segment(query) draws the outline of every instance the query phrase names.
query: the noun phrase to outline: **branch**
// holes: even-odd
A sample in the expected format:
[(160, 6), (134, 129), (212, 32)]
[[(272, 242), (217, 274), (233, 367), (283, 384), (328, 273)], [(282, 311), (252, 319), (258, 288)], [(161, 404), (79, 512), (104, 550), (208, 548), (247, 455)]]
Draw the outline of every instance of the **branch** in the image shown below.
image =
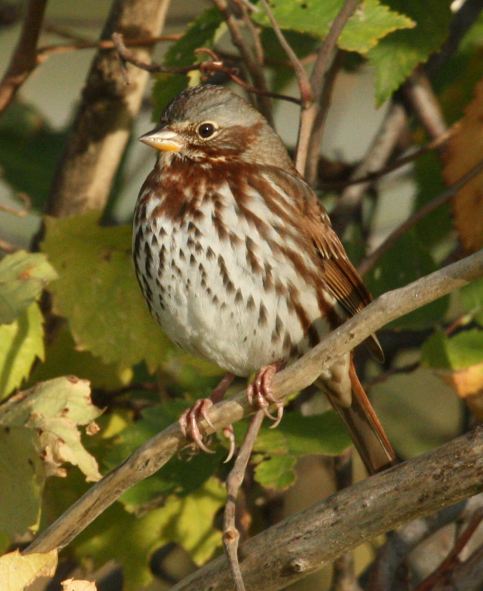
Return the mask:
[[(46, 61), (49, 56), (63, 53), (88, 49), (94, 49), (111, 50), (116, 48), (114, 41), (109, 39), (103, 39), (98, 41), (84, 40), (78, 40), (74, 43), (63, 43), (48, 45), (38, 48), (37, 53), (37, 62), (42, 63)], [(150, 47), (161, 42), (172, 41), (177, 41), (181, 38), (182, 34), (172, 34), (168, 35), (163, 35), (125, 39), (126, 46), (131, 47)]]
[[(387, 163), (397, 144), (401, 135), (407, 124), (407, 117), (403, 107), (397, 102), (393, 102), (390, 107), (381, 125), (363, 159), (350, 177), (355, 180), (375, 172), (379, 172)], [(338, 200), (337, 204), (331, 214), (335, 231), (340, 235), (342, 235), (348, 222), (352, 217), (352, 212), (361, 200), (371, 182), (364, 182), (346, 188)]]
[(396, 243), (398, 239), (425, 217), (447, 202), (466, 184), (483, 170), (483, 160), (476, 165), (458, 181), (450, 186), (439, 195), (427, 203), (412, 215), (404, 222), (400, 226), (396, 227), (376, 249), (359, 264), (358, 271), (363, 275), (370, 271), (381, 257), (386, 252)]
[(459, 562), (459, 555), (463, 550), (479, 526), (483, 519), (483, 507), (475, 512), (466, 528), (460, 537), (456, 541), (453, 547), (446, 558), (442, 562), (433, 573), (432, 573), (417, 586), (415, 591), (431, 591), (439, 582), (443, 582), (454, 569)]
[[(483, 275), (483, 250), (412, 283), (405, 287), (386, 293), (331, 333), (313, 349), (293, 364), (275, 375), (272, 382), (273, 394), (281, 402), (294, 392), (304, 389), (313, 383), (327, 366), (331, 365), (341, 356), (349, 352), (387, 323), (459, 288)], [(46, 552), (52, 549), (64, 547), (78, 535), (130, 487), (153, 474), (169, 461), (187, 442), (183, 436), (179, 424), (175, 423), (142, 445), (128, 459), (93, 486), (59, 518), (29, 545), (27, 552)], [(250, 411), (245, 388), (231, 399), (217, 404), (209, 409), (208, 416), (217, 431), (249, 415)], [(202, 420), (200, 427), (203, 435), (214, 431)]]
[[(430, 514), (441, 507), (448, 506), (481, 490), (481, 476), (483, 468), (483, 425), (472, 431), (431, 452), (373, 476), (335, 494), (308, 509), (288, 518), (244, 543), (241, 549), (245, 558), (241, 565), (244, 581), (250, 591), (272, 591), (283, 588), (317, 570), (347, 551), (412, 519)], [(230, 574), (225, 557), (218, 557), (173, 587), (170, 591), (218, 591), (232, 589)], [(424, 491), (420, 486), (424, 481)]]
[(318, 188), (328, 190), (334, 190), (361, 183), (369, 183), (378, 179), (396, 170), (413, 162), (425, 154), (435, 149), (438, 149), (445, 145), (448, 141), (461, 127), (461, 122), (457, 121), (448, 130), (436, 138), (425, 144), (412, 150), (404, 156), (400, 157), (377, 172), (369, 173), (364, 176), (348, 180), (337, 181), (319, 182)]
[[(125, 85), (119, 73), (119, 62), (117, 54), (113, 51), (99, 50), (94, 59), (83, 92), (82, 100), (78, 110), (62, 156), (58, 165), (47, 207), (47, 213), (56, 216), (72, 215), (94, 209), (103, 210), (107, 202), (113, 179), (129, 137), (133, 121), (139, 110), (149, 74), (140, 70), (133, 72), (131, 84)], [(170, 0), (114, 0), (101, 38), (109, 40), (115, 31), (121, 32), (128, 38), (152, 37), (158, 34), (163, 25)], [(149, 58), (153, 46), (135, 49), (138, 58)]]
[(243, 482), (250, 457), (265, 415), (264, 410), (259, 410), (252, 419), (243, 443), (238, 454), (233, 467), (229, 474), (226, 482), (227, 492), (227, 500), (224, 513), (223, 540), (230, 567), (237, 591), (245, 591), (245, 587), (242, 576), (238, 556), (238, 550), (240, 534), (236, 526), (236, 502), (239, 490)]
[(197, 54), (207, 54), (211, 59), (206, 61), (198, 62), (185, 66), (177, 67), (165, 66), (157, 63), (144, 61), (135, 56), (133, 52), (128, 49), (122, 35), (118, 33), (114, 33), (112, 37), (112, 43), (116, 49), (122, 62), (128, 63), (138, 68), (151, 73), (185, 74), (194, 71), (199, 71), (203, 75), (213, 75), (220, 72), (229, 78), (248, 92), (258, 95), (283, 100), (297, 104), (300, 104), (300, 100), (294, 97), (268, 91), (261, 90), (249, 84), (239, 76), (239, 69), (225, 65), (219, 54), (212, 49), (203, 47), (193, 50)]
[(254, 86), (258, 87), (263, 92), (260, 96), (258, 103), (258, 108), (271, 124), (273, 121), (271, 104), (268, 98), (268, 89), (263, 68), (263, 64), (257, 60), (257, 44), (255, 47), (255, 51), (246, 43), (239, 26), (238, 22), (233, 13), (226, 0), (212, 0), (225, 19), (233, 44), (237, 47), (253, 82)]
[[(321, 99), (324, 95), (325, 86), (331, 83), (330, 76), (326, 76), (336, 53), (336, 44), (339, 37), (348, 20), (355, 11), (361, 0), (345, 0), (344, 5), (335, 18), (325, 39), (318, 53), (310, 78), (310, 83), (313, 95), (313, 103), (302, 112), (299, 130), (296, 154), (296, 167), (304, 176), (307, 162), (311, 157), (310, 151), (319, 150), (321, 144), (317, 145), (312, 140), (313, 131), (316, 126), (323, 124), (323, 116), (321, 121), (319, 115)], [(326, 77), (325, 85), (322, 83)]]
[(435, 95), (429, 80), (422, 68), (416, 68), (403, 86), (403, 91), (411, 104), (414, 112), (421, 123), (428, 133), (430, 137), (434, 139), (445, 133), (447, 129), (441, 107)]
[[(362, 577), (362, 583), (369, 583), (363, 587), (370, 591), (379, 591), (389, 589), (394, 590), (399, 589), (399, 574), (401, 565), (406, 561), (410, 553), (425, 540), (449, 524), (461, 518), (467, 512), (481, 509), (483, 505), (483, 495), (479, 494), (468, 501), (467, 500), (443, 509), (436, 514), (426, 518), (419, 518), (411, 521), (395, 531), (389, 533), (385, 543), (378, 551), (376, 559), (369, 567), (368, 571)], [(404, 585), (404, 590), (408, 587)]]
[(36, 47), (41, 30), (45, 9), (47, 4), (47, 0), (30, 0), (28, 6), (27, 11), (17, 45), (11, 58), (10, 63), (0, 83), (0, 113), (2, 113), (9, 105), (20, 87), (27, 79), (37, 65)]

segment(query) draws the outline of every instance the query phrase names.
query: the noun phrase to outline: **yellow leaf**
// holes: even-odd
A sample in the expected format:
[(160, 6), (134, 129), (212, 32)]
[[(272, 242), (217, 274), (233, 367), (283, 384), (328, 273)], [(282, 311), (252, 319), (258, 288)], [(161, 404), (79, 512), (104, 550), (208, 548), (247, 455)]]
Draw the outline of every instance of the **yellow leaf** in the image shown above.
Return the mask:
[(0, 587), (2, 591), (22, 591), (33, 582), (42, 577), (51, 577), (55, 572), (57, 564), (57, 550), (53, 550), (48, 553), (34, 553), (26, 555), (21, 555), (17, 549), (16, 551), (6, 554), (0, 558)]
[[(483, 79), (476, 86), (474, 99), (467, 107), (458, 132), (449, 140), (444, 171), (445, 180), (449, 185), (456, 182), (483, 159)], [(460, 241), (467, 251), (476, 251), (483, 247), (483, 172), (480, 172), (467, 183), (455, 196), (452, 202), (454, 222)]]
[(96, 591), (97, 588), (94, 582), (85, 580), (75, 580), (71, 578), (65, 580), (61, 582), (62, 587), (62, 591)]
[(454, 389), (457, 395), (464, 400), (478, 421), (483, 421), (483, 362), (461, 370), (453, 371), (438, 371), (438, 373), (443, 380)]

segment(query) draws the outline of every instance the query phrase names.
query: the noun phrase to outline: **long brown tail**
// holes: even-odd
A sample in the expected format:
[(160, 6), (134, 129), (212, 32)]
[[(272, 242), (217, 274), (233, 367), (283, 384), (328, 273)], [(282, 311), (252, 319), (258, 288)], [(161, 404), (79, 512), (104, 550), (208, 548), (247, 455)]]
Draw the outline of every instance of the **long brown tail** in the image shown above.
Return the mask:
[(352, 389), (352, 402), (350, 406), (341, 405), (337, 397), (329, 393), (327, 395), (332, 405), (344, 422), (350, 432), (353, 441), (369, 473), (372, 474), (382, 470), (394, 464), (396, 459), (396, 455), (392, 446), (363, 387), (358, 378), (354, 365), (351, 360), (349, 372)]

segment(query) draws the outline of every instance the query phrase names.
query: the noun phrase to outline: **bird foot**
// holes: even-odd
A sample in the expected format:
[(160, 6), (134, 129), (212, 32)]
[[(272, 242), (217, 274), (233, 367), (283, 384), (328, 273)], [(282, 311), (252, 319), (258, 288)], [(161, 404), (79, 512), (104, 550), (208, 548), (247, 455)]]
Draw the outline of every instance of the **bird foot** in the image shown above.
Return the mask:
[[(194, 405), (182, 413), (178, 421), (182, 432), (185, 438), (189, 440), (198, 448), (207, 453), (216, 453), (204, 443), (202, 434), (199, 425), (199, 421), (203, 419), (215, 432), (215, 428), (208, 415), (208, 410), (217, 402), (223, 399), (225, 393), (234, 378), (234, 374), (226, 374), (221, 381), (212, 392), (211, 397), (198, 400)], [(229, 451), (225, 463), (229, 461), (233, 456), (235, 449), (235, 440), (233, 428), (231, 424), (223, 429), (223, 435), (229, 440)]]
[[(280, 423), (282, 419), (284, 410), (283, 404), (274, 397), (273, 391), (271, 385), (273, 377), (282, 366), (282, 363), (273, 363), (260, 369), (252, 383), (247, 386), (247, 397), (251, 406), (257, 409), (263, 410), (266, 417), (274, 422), (269, 428), (276, 428)], [(269, 408), (272, 404), (276, 406), (277, 412), (275, 416), (269, 412)]]

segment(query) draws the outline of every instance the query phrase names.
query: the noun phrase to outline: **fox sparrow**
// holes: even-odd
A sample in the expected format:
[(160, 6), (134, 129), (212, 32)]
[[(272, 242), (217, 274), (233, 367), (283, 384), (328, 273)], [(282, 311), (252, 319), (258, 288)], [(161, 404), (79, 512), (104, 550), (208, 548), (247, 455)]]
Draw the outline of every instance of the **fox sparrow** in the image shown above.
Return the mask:
[[(371, 298), (344, 250), (313, 190), (297, 172), (282, 142), (263, 116), (238, 95), (223, 87), (206, 85), (182, 91), (166, 108), (159, 126), (139, 139), (160, 152), (157, 161), (141, 189), (134, 214), (133, 253), (137, 276), (150, 311), (171, 339), (187, 351), (211, 360), (229, 372), (213, 396), (219, 398), (234, 375), (245, 376), (258, 372), (248, 392), (252, 404), (266, 409), (274, 401), (269, 384), (276, 369), (307, 352), (329, 331), (366, 306)], [(371, 473), (393, 462), (394, 452), (356, 375), (350, 353), (323, 373), (319, 382), (348, 427), (361, 456)], [(205, 450), (196, 421), (206, 415), (207, 401), (201, 401), (181, 418), (182, 429)], [(379, 358), (383, 354), (375, 337), (367, 343)], [(277, 422), (283, 413), (279, 404)]]

